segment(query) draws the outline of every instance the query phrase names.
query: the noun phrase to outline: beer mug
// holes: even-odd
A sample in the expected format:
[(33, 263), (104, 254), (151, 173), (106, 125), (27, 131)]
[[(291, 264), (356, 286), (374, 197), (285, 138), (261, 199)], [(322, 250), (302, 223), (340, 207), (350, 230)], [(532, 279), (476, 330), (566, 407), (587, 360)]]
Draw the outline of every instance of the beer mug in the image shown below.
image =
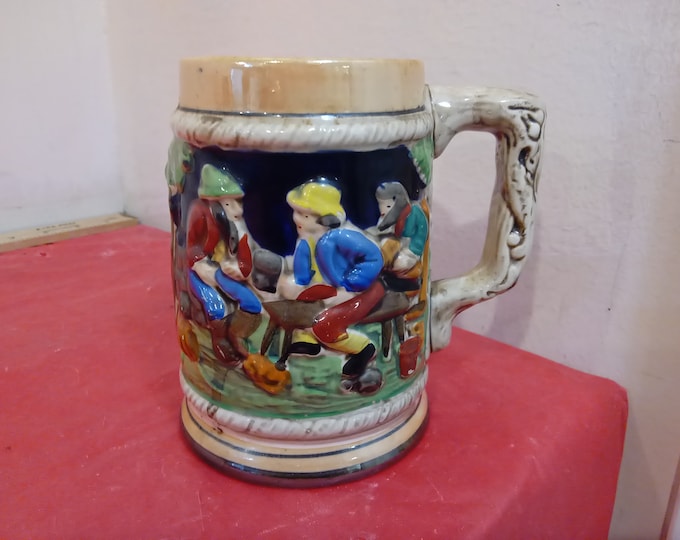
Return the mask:
[[(288, 486), (327, 485), (375, 472), (402, 455), (422, 437), (428, 414), (426, 387), (428, 355), (449, 342), (453, 317), (464, 309), (507, 290), (516, 282), (531, 246), (545, 112), (535, 96), (515, 91), (487, 88), (454, 88), (425, 85), (423, 64), (415, 60), (382, 59), (350, 60), (207, 57), (181, 61), (179, 103), (171, 121), (174, 134), (166, 169), (172, 225), (172, 271), (179, 342), (181, 347), (182, 425), (190, 444), (204, 459), (232, 475), (257, 482)], [(497, 182), (492, 196), (487, 237), (481, 262), (466, 275), (432, 282), (429, 276), (433, 186), (432, 163), (456, 133), (467, 130), (488, 131), (497, 137)]]

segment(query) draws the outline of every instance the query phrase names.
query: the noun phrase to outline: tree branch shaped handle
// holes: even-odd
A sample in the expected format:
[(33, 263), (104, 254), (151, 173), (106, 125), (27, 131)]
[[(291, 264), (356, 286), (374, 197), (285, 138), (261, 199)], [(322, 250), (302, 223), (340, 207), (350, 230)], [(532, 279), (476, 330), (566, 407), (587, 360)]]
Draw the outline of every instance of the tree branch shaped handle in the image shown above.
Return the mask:
[(533, 95), (503, 89), (485, 88), (453, 88), (432, 86), (430, 90), (435, 121), (434, 140), (434, 154), (437, 158), (456, 134), (462, 131), (485, 131), (494, 134), (497, 140), (496, 151), (497, 177), (491, 201), (486, 239), (482, 256), (477, 266), (463, 276), (435, 281), (432, 287), (431, 341), (433, 350), (441, 349), (450, 342), (453, 318), (461, 311), (506, 291), (516, 283), (532, 244), (535, 206), (540, 173), (540, 162), (546, 113), (540, 101)]

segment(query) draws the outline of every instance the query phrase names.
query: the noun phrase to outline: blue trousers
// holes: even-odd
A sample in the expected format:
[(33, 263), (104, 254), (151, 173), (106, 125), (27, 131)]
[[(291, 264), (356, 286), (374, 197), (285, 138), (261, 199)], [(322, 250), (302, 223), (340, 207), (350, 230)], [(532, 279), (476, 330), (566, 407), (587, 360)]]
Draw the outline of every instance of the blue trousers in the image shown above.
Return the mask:
[[(260, 301), (257, 297), (246, 285), (230, 278), (219, 269), (216, 272), (215, 279), (219, 287), (228, 297), (236, 302), (241, 310), (251, 313), (260, 313), (262, 308)], [(214, 288), (204, 283), (192, 269), (189, 273), (189, 278), (191, 289), (203, 306), (210, 320), (215, 320), (224, 318), (227, 313), (227, 308), (223, 298)]]

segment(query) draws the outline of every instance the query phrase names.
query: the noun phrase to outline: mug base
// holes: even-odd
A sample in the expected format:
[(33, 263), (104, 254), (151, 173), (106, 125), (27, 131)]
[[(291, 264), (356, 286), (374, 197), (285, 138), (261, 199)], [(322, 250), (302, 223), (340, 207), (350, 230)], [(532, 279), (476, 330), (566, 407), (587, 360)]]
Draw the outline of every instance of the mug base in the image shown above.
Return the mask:
[(326, 440), (298, 442), (256, 438), (210, 425), (192, 410), (185, 398), (181, 410), (181, 421), (184, 434), (192, 449), (208, 463), (231, 476), (254, 483), (286, 487), (313, 487), (326, 486), (359, 479), (379, 471), (400, 458), (421, 439), (426, 427), (428, 418), (428, 405), (426, 393), (424, 391), (415, 410), (369, 432), (346, 439), (335, 438)]

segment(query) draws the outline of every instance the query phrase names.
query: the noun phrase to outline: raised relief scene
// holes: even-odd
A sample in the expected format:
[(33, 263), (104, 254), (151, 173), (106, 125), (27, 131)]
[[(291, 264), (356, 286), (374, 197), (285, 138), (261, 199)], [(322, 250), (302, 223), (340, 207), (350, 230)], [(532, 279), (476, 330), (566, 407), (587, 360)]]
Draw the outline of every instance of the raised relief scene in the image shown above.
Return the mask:
[(216, 148), (196, 148), (177, 140), (171, 145), (167, 168), (173, 235), (175, 301), (184, 381), (207, 400), (223, 408), (256, 415), (289, 418), (334, 415), (395, 396), (416, 383), (422, 389), (429, 339), (427, 324), (429, 284), (429, 205), (432, 153), (432, 142), (424, 139), (416, 144), (371, 152), (277, 153), (224, 151)]

